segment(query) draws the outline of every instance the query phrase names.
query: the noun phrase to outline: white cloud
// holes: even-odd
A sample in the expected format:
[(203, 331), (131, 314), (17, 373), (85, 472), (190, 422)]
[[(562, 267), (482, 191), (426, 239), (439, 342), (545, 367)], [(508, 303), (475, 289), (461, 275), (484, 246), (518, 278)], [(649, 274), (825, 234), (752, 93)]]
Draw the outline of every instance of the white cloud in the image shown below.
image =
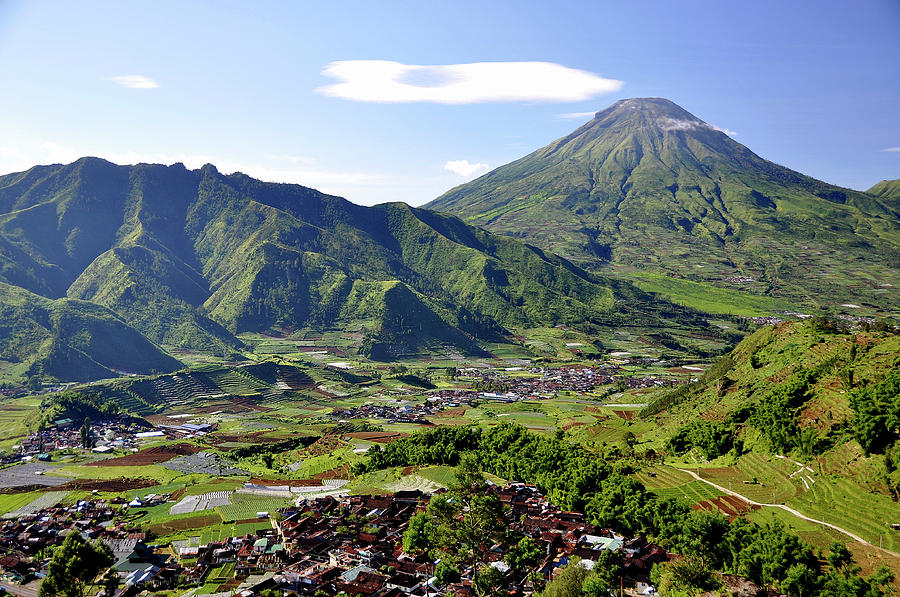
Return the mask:
[(391, 61), (371, 60), (332, 61), (321, 73), (340, 82), (319, 88), (318, 92), (329, 96), (356, 101), (385, 103), (428, 102), (447, 104), (465, 104), (495, 102), (565, 102), (586, 100), (600, 94), (618, 91), (623, 82), (601, 77), (593, 73), (547, 62), (488, 62), (446, 65), (410, 65)]
[(900, 147), (890, 147), (882, 150), (880, 151), (887, 152), (900, 152)]
[(118, 76), (109, 77), (110, 80), (124, 87), (135, 89), (145, 89), (158, 88), (159, 86), (156, 81), (148, 77), (140, 75), (124, 75)]
[(452, 172), (464, 178), (472, 178), (485, 173), (489, 170), (489, 165), (485, 163), (471, 163), (467, 160), (455, 160), (447, 161), (444, 165), (444, 169)]
[(665, 130), (693, 130), (706, 128), (721, 132), (731, 137), (735, 137), (738, 133), (725, 128), (709, 124), (698, 119), (694, 120), (670, 118), (671, 117), (663, 117), (658, 120), (659, 127)]
[(595, 116), (595, 112), (575, 112), (571, 113), (562, 113), (555, 116), (558, 119), (583, 119), (592, 118)]
[(729, 136), (730, 137), (734, 137), (738, 135), (738, 133), (729, 129), (721, 127), (714, 125), (710, 125), (712, 129), (723, 133)]
[(694, 130), (700, 128), (708, 127), (709, 125), (699, 120), (678, 119), (669, 117), (663, 117), (658, 120), (659, 127), (665, 130)]

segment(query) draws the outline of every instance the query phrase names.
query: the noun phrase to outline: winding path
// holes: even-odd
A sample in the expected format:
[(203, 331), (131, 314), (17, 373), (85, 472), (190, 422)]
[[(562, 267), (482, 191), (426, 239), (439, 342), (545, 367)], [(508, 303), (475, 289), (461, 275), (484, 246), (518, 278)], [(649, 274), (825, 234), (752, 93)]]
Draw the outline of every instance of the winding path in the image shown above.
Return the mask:
[(833, 529), (850, 537), (856, 541), (891, 555), (900, 559), (900, 553), (895, 552), (875, 545), (858, 535), (836, 525), (820, 520), (809, 517), (794, 509), (783, 504), (765, 503), (754, 501), (736, 492), (719, 485), (701, 477), (696, 473), (686, 469), (676, 468), (680, 471), (689, 475), (693, 478), (709, 485), (724, 493), (738, 498), (750, 504), (763, 507), (779, 508), (786, 511), (799, 518), (811, 522)]

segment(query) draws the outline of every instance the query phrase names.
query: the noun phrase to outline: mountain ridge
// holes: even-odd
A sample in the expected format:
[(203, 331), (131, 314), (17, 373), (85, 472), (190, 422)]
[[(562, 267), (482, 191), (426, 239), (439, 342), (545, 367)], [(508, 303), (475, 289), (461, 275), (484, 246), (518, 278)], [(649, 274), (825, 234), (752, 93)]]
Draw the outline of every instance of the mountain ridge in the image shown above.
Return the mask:
[(364, 331), (366, 348), (383, 359), (447, 343), (467, 354), (483, 354), (476, 340), (501, 340), (511, 326), (598, 324), (644, 318), (692, 316), (625, 283), (586, 272), (561, 258), (524, 243), (469, 226), (454, 217), (392, 202), (366, 208), (303, 186), (262, 182), (240, 173), (223, 175), (211, 165), (192, 171), (179, 164), (119, 166), (98, 158), (83, 158), (71, 164), (40, 167), (0, 177), (0, 233), (0, 280), (51, 300), (79, 299), (107, 308), (154, 343), (172, 347), (209, 350), (228, 358), (244, 349), (236, 334), (274, 329), (341, 328), (351, 325)]

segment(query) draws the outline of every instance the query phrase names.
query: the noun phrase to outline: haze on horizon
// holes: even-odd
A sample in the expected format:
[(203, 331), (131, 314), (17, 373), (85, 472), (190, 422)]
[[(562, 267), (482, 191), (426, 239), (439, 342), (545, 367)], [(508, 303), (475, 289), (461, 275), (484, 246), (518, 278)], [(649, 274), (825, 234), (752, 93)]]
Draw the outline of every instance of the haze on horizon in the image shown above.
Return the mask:
[(145, 5), (98, 2), (72, 4), (14, 1), (0, 2), (0, 66), (5, 74), (0, 98), (0, 173), (93, 155), (120, 163), (181, 161), (193, 169), (209, 161), (225, 173), (239, 170), (264, 180), (299, 183), (364, 204), (398, 200), (420, 206), (451, 188), (567, 134), (598, 111), (625, 97), (667, 97), (764, 157), (827, 182), (862, 190), (883, 179), (900, 177), (900, 80), (891, 74), (900, 60), (900, 5), (891, 0), (868, 0), (849, 8), (842, 2), (758, 3), (745, 7), (710, 1), (679, 5), (657, 1), (637, 7), (579, 2), (551, 6), (536, 2), (483, 5), (473, 2), (436, 5), (343, 3), (340, 7), (269, 2), (261, 9), (233, 3), (210, 5), (163, 2)]

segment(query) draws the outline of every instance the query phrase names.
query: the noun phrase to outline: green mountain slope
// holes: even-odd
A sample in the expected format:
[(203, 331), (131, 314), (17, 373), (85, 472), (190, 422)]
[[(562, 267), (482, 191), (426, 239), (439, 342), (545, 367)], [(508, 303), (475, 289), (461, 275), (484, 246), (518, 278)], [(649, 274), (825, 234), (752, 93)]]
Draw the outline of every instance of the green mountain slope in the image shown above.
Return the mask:
[(117, 376), (121, 372), (144, 374), (173, 371), (181, 368), (182, 364), (167, 355), (106, 308), (89, 302), (67, 299), (51, 300), (31, 293), (24, 289), (0, 283), (0, 357), (24, 376), (37, 375), (72, 381), (80, 381)]
[(887, 525), (900, 519), (900, 449), (898, 429), (900, 415), (900, 334), (890, 327), (868, 330), (845, 327), (843, 322), (818, 319), (762, 328), (742, 341), (733, 352), (711, 367), (699, 382), (659, 395), (642, 413), (656, 447), (681, 460), (671, 465), (701, 471), (702, 477), (757, 501), (785, 503), (805, 514), (855, 532), (877, 545), (896, 551), (900, 548), (900, 532)]
[(447, 192), (425, 207), (452, 213), (492, 231), (521, 238), (574, 261), (589, 269), (616, 273), (655, 272), (787, 298), (813, 307), (852, 303), (874, 310), (898, 311), (898, 298), (880, 285), (900, 283), (900, 217), (895, 205), (867, 194), (829, 185), (765, 160), (734, 140), (671, 102), (663, 99), (632, 99), (618, 102), (572, 133), (520, 159)]
[(900, 179), (886, 180), (881, 181), (866, 191), (867, 193), (878, 197), (892, 205), (896, 208), (900, 203)]
[(590, 274), (565, 260), (524, 243), (468, 226), (458, 219), (398, 203), (365, 208), (302, 186), (264, 183), (241, 174), (223, 176), (211, 165), (191, 172), (180, 165), (118, 166), (95, 158), (85, 158), (68, 165), (44, 166), (0, 179), (0, 280), (49, 298), (73, 297), (105, 306), (157, 344), (211, 350), (227, 355), (241, 345), (235, 334), (273, 329), (362, 327), (370, 334), (365, 349), (386, 357), (450, 343), (464, 353), (480, 353), (476, 340), (498, 340), (509, 326), (624, 324), (676, 318), (707, 325), (694, 315), (657, 300), (629, 284)]

